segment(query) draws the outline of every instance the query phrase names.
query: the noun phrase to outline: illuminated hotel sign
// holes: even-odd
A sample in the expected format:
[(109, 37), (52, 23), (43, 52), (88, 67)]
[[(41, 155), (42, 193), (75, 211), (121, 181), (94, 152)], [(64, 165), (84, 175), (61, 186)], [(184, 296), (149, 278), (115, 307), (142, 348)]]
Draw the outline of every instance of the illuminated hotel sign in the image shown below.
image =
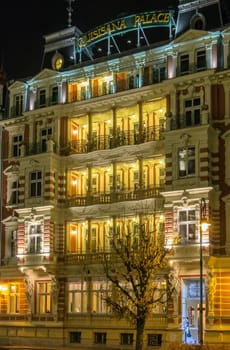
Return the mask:
[(93, 43), (100, 41), (110, 34), (117, 35), (126, 32), (130, 31), (135, 30), (140, 26), (143, 28), (149, 27), (147, 28), (156, 27), (167, 26), (169, 27), (172, 23), (172, 11), (157, 11), (152, 12), (137, 14), (118, 19), (112, 21), (97, 27), (90, 31), (77, 38), (77, 47), (82, 48)]

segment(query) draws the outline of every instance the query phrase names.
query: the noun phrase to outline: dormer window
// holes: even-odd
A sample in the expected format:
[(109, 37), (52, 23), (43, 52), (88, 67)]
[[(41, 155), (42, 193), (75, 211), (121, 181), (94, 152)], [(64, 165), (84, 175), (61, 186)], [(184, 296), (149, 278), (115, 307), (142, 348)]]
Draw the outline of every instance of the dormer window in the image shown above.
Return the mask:
[(205, 25), (206, 23), (205, 18), (201, 13), (197, 13), (191, 18), (190, 25), (191, 29), (201, 30), (205, 30)]

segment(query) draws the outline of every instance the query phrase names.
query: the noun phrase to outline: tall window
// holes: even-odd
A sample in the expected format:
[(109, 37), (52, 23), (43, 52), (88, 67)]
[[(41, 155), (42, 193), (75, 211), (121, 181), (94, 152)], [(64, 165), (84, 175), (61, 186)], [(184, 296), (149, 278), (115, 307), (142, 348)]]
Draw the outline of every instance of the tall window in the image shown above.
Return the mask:
[(161, 81), (166, 79), (166, 66), (156, 65), (155, 65), (153, 69), (153, 83), (157, 83), (161, 82)]
[(58, 103), (58, 86), (53, 86), (51, 90), (51, 102), (53, 105)]
[(87, 298), (87, 285), (85, 281), (81, 281), (77, 282), (70, 282), (68, 285), (68, 312), (70, 313), (83, 312), (87, 312), (87, 303), (88, 305)]
[(87, 90), (86, 86), (81, 86), (81, 100), (85, 100), (87, 97)]
[(28, 253), (32, 254), (41, 253), (42, 251), (42, 225), (40, 224), (34, 223), (29, 226), (28, 239)]
[(18, 231), (14, 230), (11, 232), (10, 243), (10, 256), (13, 257), (11, 258), (16, 257), (17, 249), (17, 232)]
[(41, 150), (42, 152), (46, 152), (47, 150), (47, 141), (52, 134), (52, 128), (50, 127), (46, 127), (48, 128), (43, 128), (41, 131)]
[(19, 311), (19, 286), (16, 284), (11, 284), (9, 285), (8, 306), (8, 313), (12, 314), (13, 313), (18, 313)]
[(181, 240), (180, 244), (184, 244), (188, 242), (193, 242), (198, 239), (197, 234), (197, 228), (196, 230), (197, 224), (196, 213), (195, 209), (184, 209), (179, 211), (179, 216), (178, 220), (179, 228), (179, 233)]
[(179, 167), (179, 177), (194, 176), (195, 174), (195, 147), (186, 147), (179, 149), (178, 153)]
[(12, 181), (11, 186), (11, 196), (10, 203), (11, 205), (15, 205), (18, 204), (19, 198), (19, 187), (18, 180), (14, 180), (16, 181)]
[(39, 107), (45, 107), (46, 105), (46, 91), (45, 89), (41, 89), (40, 91), (39, 89)]
[(49, 313), (52, 311), (51, 308), (51, 283), (49, 282), (38, 282), (37, 285), (37, 313), (42, 314)]
[(103, 281), (93, 281), (92, 284), (92, 294), (93, 298), (92, 303), (92, 311), (98, 313), (105, 313), (108, 311), (108, 307), (104, 299), (106, 299), (105, 298), (109, 292), (108, 289), (108, 283), (107, 283)]
[(21, 152), (20, 147), (22, 143), (23, 137), (22, 139), (22, 135), (15, 135), (17, 136), (13, 136), (12, 145), (12, 152), (14, 157), (17, 157), (21, 155)]
[(93, 227), (91, 231), (91, 250), (92, 252), (96, 252), (97, 250), (97, 237), (98, 235), (97, 228)]
[(17, 116), (21, 116), (23, 111), (23, 95), (16, 95), (15, 100), (15, 115)]
[(30, 174), (30, 197), (37, 197), (41, 196), (42, 186), (42, 172), (40, 171), (35, 171), (31, 173)]
[(201, 113), (201, 106), (200, 97), (196, 97), (196, 98), (189, 99), (185, 101), (185, 126), (199, 125), (201, 121), (200, 119)]
[(202, 50), (198, 50), (196, 53), (196, 58), (197, 70), (202, 70), (206, 69), (206, 52), (203, 48)]
[(189, 72), (189, 55), (187, 54), (183, 54), (185, 55), (181, 55), (180, 58), (180, 73), (183, 74), (188, 74)]

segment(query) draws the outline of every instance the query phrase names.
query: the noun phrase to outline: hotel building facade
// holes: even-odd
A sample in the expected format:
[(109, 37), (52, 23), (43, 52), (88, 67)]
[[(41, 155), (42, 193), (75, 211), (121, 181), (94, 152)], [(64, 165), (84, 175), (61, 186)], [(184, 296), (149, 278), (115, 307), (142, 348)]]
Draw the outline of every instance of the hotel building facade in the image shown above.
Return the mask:
[[(151, 231), (156, 231), (169, 247), (176, 237), (181, 237), (170, 260), (170, 277), (175, 282), (176, 292), (166, 307), (157, 306), (147, 323), (145, 334), (145, 349), (158, 347), (162, 344), (187, 341), (184, 334), (184, 322), (188, 316), (193, 343), (199, 343), (200, 317), (203, 313), (202, 331), (205, 344), (230, 343), (230, 95), (230, 26), (226, 25), (219, 0), (179, 1), (175, 15), (172, 10), (156, 11), (126, 17), (103, 25), (83, 35), (77, 27), (71, 26), (61, 31), (45, 36), (45, 43), (42, 69), (36, 76), (11, 82), (8, 86), (7, 113), (1, 110), (1, 223), (0, 298), (0, 345), (34, 345), (84, 348), (133, 349), (135, 342), (135, 329), (125, 321), (114, 318), (102, 298), (110, 291), (103, 271), (102, 258), (104, 253), (110, 253), (110, 235), (115, 232), (122, 237), (127, 229), (138, 234), (140, 225)], [(155, 35), (151, 31), (167, 33), (167, 37), (158, 42), (149, 40)], [(201, 222), (205, 216), (210, 225), (201, 232)], [(202, 272), (202, 295), (200, 285)], [(200, 255), (202, 250), (202, 270)]]

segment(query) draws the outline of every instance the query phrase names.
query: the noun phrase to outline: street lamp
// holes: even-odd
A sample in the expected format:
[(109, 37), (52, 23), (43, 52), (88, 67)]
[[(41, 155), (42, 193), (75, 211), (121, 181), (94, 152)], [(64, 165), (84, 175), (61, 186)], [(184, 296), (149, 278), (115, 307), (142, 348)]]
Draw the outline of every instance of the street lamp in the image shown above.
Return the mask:
[(203, 257), (202, 242), (202, 238), (203, 232), (207, 230), (208, 224), (206, 214), (206, 202), (204, 198), (201, 198), (200, 209), (200, 298), (199, 317), (199, 344), (203, 346)]

